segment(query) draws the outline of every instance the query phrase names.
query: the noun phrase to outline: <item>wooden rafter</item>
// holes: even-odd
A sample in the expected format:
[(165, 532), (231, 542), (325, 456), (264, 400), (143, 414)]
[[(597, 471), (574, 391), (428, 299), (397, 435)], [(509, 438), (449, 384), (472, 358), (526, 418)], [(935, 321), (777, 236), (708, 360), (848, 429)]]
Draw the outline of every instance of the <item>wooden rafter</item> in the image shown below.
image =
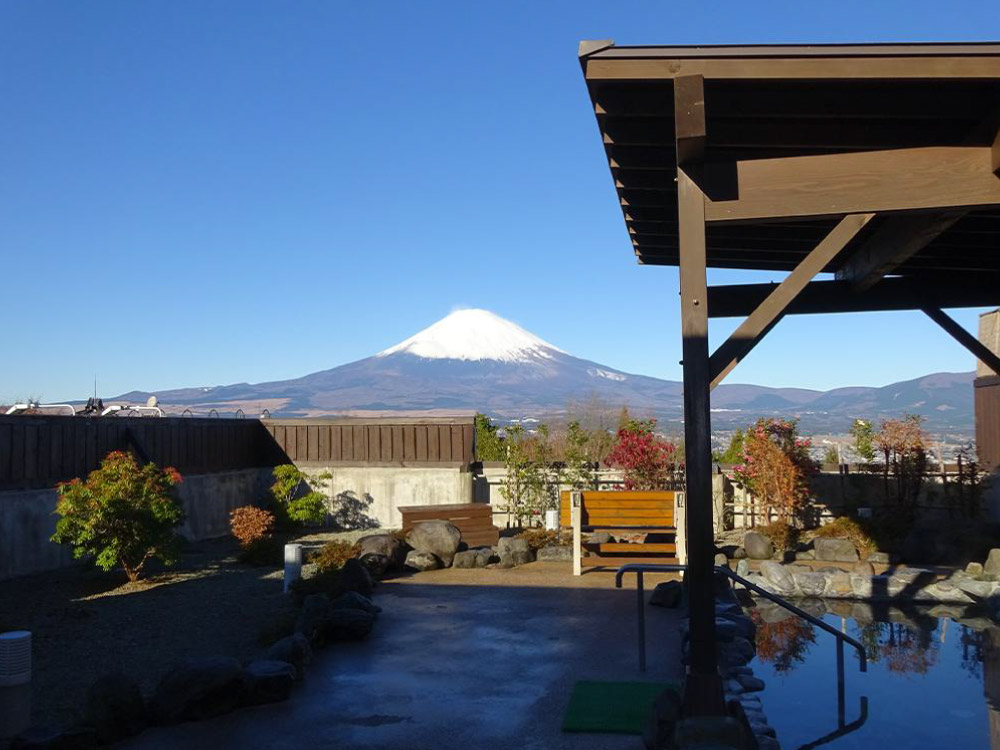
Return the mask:
[(711, 355), (709, 367), (711, 382), (710, 387), (714, 389), (724, 378), (759, 342), (783, 316), (787, 307), (809, 283), (857, 234), (875, 215), (869, 213), (848, 215), (815, 247), (787, 278), (772, 291), (716, 351)]
[(905, 214), (889, 217), (854, 252), (837, 274), (837, 279), (850, 282), (855, 290), (862, 291), (869, 289), (944, 232), (963, 216), (964, 211), (927, 214)]
[[(784, 315), (914, 310), (930, 304), (943, 308), (970, 308), (1000, 305), (1000, 275), (986, 273), (960, 276), (936, 276), (929, 278), (887, 278), (869, 290), (858, 292), (847, 281), (811, 281), (785, 310)], [(708, 288), (709, 316), (713, 318), (741, 317), (748, 315), (770, 294), (777, 288), (776, 284), (715, 285)]]
[(1000, 182), (991, 169), (991, 149), (987, 147), (928, 147), (920, 148), (739, 161), (730, 165), (723, 164), (705, 172), (702, 185), (707, 195), (706, 217), (709, 222), (719, 222), (828, 216), (849, 213), (971, 208), (979, 206), (1000, 206)]
[(996, 375), (1000, 377), (1000, 356), (993, 352), (975, 337), (939, 308), (925, 307), (922, 311), (940, 326), (956, 340), (993, 371)]

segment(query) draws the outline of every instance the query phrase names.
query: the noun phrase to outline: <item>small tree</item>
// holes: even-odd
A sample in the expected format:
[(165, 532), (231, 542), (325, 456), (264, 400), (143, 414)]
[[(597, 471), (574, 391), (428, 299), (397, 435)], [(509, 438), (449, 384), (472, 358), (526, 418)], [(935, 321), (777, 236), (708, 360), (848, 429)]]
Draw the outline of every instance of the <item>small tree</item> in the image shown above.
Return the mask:
[(734, 467), (734, 475), (762, 504), (767, 518), (774, 512), (781, 521), (787, 523), (808, 504), (810, 497), (810, 481), (819, 468), (809, 455), (810, 441), (797, 435), (797, 421), (773, 419), (758, 419), (745, 433), (743, 462)]
[(475, 420), (476, 458), (480, 461), (503, 461), (505, 457), (505, 452), (503, 438), (499, 435), (498, 428), (487, 415), (476, 413)]
[(721, 452), (717, 452), (713, 457), (718, 463), (727, 464), (737, 464), (742, 462), (743, 458), (743, 450), (744, 434), (742, 430), (737, 429), (730, 438), (730, 442), (726, 450)]
[(172, 495), (172, 488), (182, 480), (180, 474), (171, 467), (161, 469), (151, 462), (140, 468), (132, 455), (121, 450), (108, 454), (86, 480), (75, 479), (57, 486), (58, 498), (55, 513), (60, 516), (52, 540), (58, 543), (72, 545), (74, 557), (93, 556), (96, 565), (107, 572), (120, 565), (131, 583), (139, 580), (147, 560), (157, 558), (169, 565), (176, 560), (179, 539), (173, 530), (184, 521), (184, 512)]
[(629, 419), (623, 427), (618, 430), (616, 444), (606, 458), (606, 464), (624, 470), (624, 490), (648, 491), (668, 489), (676, 479), (675, 475), (679, 468), (676, 461), (677, 449), (673, 443), (658, 437), (655, 433), (656, 419), (640, 420)]
[(565, 480), (575, 490), (596, 489), (597, 485), (596, 463), (591, 459), (590, 450), (592, 439), (591, 434), (581, 426), (579, 421), (573, 420), (567, 425), (566, 440), (566, 446), (564, 455), (565, 469)]
[(544, 425), (540, 425), (536, 434), (529, 434), (519, 424), (506, 428), (505, 442), (506, 477), (499, 491), (506, 501), (509, 513), (514, 515), (517, 526), (524, 526), (525, 522), (538, 515), (544, 510), (555, 506), (553, 488), (550, 481), (551, 463), (551, 452), (548, 442), (548, 430)]
[(903, 419), (882, 420), (880, 432), (875, 436), (875, 444), (883, 455), (883, 484), (887, 500), (894, 496), (895, 502), (912, 515), (928, 466), (928, 461), (925, 448), (926, 440), (921, 426), (922, 418), (917, 415), (906, 415)]
[[(314, 524), (323, 522), (326, 517), (326, 495), (323, 491), (333, 477), (328, 471), (312, 476), (305, 473), (293, 464), (277, 465), (273, 471), (274, 483), (271, 487), (271, 493), (276, 505), (276, 510), (288, 520), (301, 524)], [(303, 494), (299, 494), (304, 486), (308, 491)]]
[(874, 429), (871, 422), (860, 418), (854, 420), (850, 432), (854, 440), (853, 446), (854, 450), (863, 461), (869, 464), (875, 461), (876, 453), (874, 441), (875, 437)]

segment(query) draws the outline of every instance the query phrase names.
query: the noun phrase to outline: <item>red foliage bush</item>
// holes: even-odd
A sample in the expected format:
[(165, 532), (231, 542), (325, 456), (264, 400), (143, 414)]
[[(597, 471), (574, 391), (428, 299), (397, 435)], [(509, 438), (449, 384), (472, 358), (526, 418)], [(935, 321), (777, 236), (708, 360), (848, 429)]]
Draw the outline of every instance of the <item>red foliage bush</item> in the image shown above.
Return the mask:
[(617, 432), (617, 441), (605, 460), (608, 465), (624, 470), (624, 490), (648, 491), (669, 489), (679, 468), (676, 461), (677, 448), (674, 444), (655, 435), (656, 419), (648, 420), (631, 420)]
[(248, 549), (270, 536), (273, 531), (275, 523), (275, 516), (269, 511), (253, 506), (243, 506), (233, 510), (230, 515), (230, 522), (231, 532), (244, 550)]

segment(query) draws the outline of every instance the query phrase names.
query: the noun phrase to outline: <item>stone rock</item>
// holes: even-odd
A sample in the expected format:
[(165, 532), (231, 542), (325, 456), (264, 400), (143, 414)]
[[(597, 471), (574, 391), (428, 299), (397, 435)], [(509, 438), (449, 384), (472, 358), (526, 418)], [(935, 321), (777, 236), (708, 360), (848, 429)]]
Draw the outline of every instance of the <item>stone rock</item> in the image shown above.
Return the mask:
[(312, 594), (305, 597), (294, 631), (301, 634), (312, 644), (322, 644), (328, 621), (333, 611), (332, 603), (325, 594)]
[(760, 563), (760, 569), (764, 579), (781, 593), (791, 594), (794, 591), (795, 585), (792, 574), (785, 566), (780, 563), (772, 561), (764, 561)]
[(391, 569), (397, 569), (402, 567), (405, 561), (407, 549), (403, 541), (392, 534), (375, 534), (363, 537), (358, 541), (361, 551), (361, 556), (369, 554), (375, 554), (383, 556), (389, 559)]
[(379, 554), (370, 553), (361, 555), (358, 559), (374, 580), (380, 578), (391, 568), (391, 562), (389, 557)]
[(573, 558), (573, 551), (571, 546), (551, 545), (539, 549), (536, 554), (536, 560), (548, 562), (571, 562)]
[(497, 552), (501, 557), (514, 552), (519, 552), (530, 551), (530, 546), (527, 539), (515, 537), (504, 537), (498, 540), (497, 548)]
[(732, 558), (738, 560), (744, 559), (748, 557), (746, 550), (743, 546), (736, 546), (732, 554)]
[(766, 736), (760, 736), (756, 738), (757, 746), (757, 750), (780, 750), (780, 745), (776, 738), (764, 735)]
[(983, 567), (983, 573), (987, 575), (996, 576), (1000, 576), (1000, 549), (991, 549)]
[(650, 597), (649, 602), (650, 606), (657, 606), (667, 608), (675, 608), (680, 605), (683, 595), (683, 584), (679, 581), (666, 581), (656, 585)]
[(869, 563), (876, 564), (890, 564), (890, 558), (887, 552), (874, 551), (869, 554), (866, 559)]
[(748, 560), (744, 558), (740, 558), (737, 564), (736, 571), (737, 575), (745, 579), (750, 573), (750, 568)]
[(984, 568), (983, 564), (976, 562), (969, 562), (965, 569), (966, 574), (973, 577), (977, 577), (982, 576), (984, 572)]
[(382, 608), (373, 602), (370, 598), (353, 591), (348, 591), (331, 601), (331, 605), (333, 609), (357, 609), (373, 614), (377, 614), (381, 612)]
[(851, 576), (848, 572), (840, 570), (837, 570), (823, 573), (826, 579), (826, 587), (824, 591), (824, 596), (836, 598), (850, 598), (853, 594), (853, 590), (851, 582)]
[(500, 566), (504, 568), (509, 568), (533, 562), (535, 558), (533, 552), (529, 549), (525, 550), (516, 550), (500, 555)]
[(677, 723), (680, 719), (682, 710), (681, 698), (674, 689), (666, 689), (654, 701), (643, 730), (642, 739), (647, 750), (661, 750), (673, 746), (674, 731)]
[(875, 573), (873, 566), (870, 562), (865, 561), (859, 562), (853, 566), (853, 573), (860, 575), (872, 577), (876, 574)]
[(339, 583), (345, 590), (355, 592), (369, 598), (373, 594), (374, 584), (371, 575), (368, 570), (356, 557), (348, 560), (340, 571), (339, 576)]
[(735, 698), (745, 692), (741, 684), (735, 680), (727, 680), (724, 685), (724, 691), (726, 695)]
[(68, 728), (44, 725), (29, 727), (14, 737), (9, 744), (10, 750), (87, 750), (96, 749), (98, 745), (95, 729), (89, 726), (79, 726)]
[(721, 642), (717, 645), (719, 661), (721, 665), (730, 666), (746, 665), (752, 659), (756, 652), (754, 645), (744, 637), (737, 637), (730, 641)]
[(745, 692), (752, 692), (764, 690), (765, 683), (760, 679), (752, 675), (741, 675), (737, 678)]
[(742, 614), (736, 615), (725, 614), (721, 616), (717, 615), (716, 620), (717, 627), (720, 622), (729, 622), (735, 628), (736, 634), (746, 638), (749, 642), (754, 642), (756, 637), (756, 627), (752, 619)]
[(604, 544), (614, 542), (614, 537), (608, 532), (604, 531), (592, 532), (587, 540), (587, 544)]
[(969, 578), (965, 578), (956, 580), (956, 587), (963, 592), (976, 599), (984, 599), (988, 598), (997, 590), (998, 584), (990, 581), (981, 581)]
[(226, 713), (236, 708), (239, 704), (243, 688), (243, 670), (238, 660), (231, 657), (218, 656), (188, 659), (172, 670), (160, 681), (154, 693), (150, 706), (152, 716), (157, 723), (164, 724), (202, 720)]
[(406, 536), (406, 542), (416, 551), (432, 554), (440, 560), (444, 567), (450, 566), (461, 541), (461, 531), (448, 521), (433, 520), (416, 523)]
[(742, 633), (734, 621), (717, 617), (715, 620), (715, 628), (716, 638), (720, 641), (730, 641)]
[(774, 555), (774, 546), (770, 539), (764, 535), (758, 532), (751, 531), (746, 533), (742, 545), (748, 558), (759, 560), (768, 560)]
[(872, 581), (874, 576), (868, 575), (864, 575), (853, 573), (850, 576), (852, 591), (855, 598), (866, 599), (871, 598), (873, 586)]
[(345, 641), (362, 640), (370, 634), (375, 620), (375, 614), (359, 609), (344, 609), (332, 609), (323, 634), (328, 641)]
[(419, 571), (425, 571), (434, 570), (440, 567), (440, 562), (436, 556), (430, 553), (416, 550), (412, 550), (406, 555), (405, 562), (406, 567)]
[(793, 579), (795, 584), (804, 596), (822, 596), (827, 585), (827, 581), (826, 577), (823, 573), (813, 572), (793, 572)]
[(765, 723), (761, 722), (755, 722), (751, 721), (750, 724), (751, 731), (758, 737), (766, 736), (769, 737), (774, 737), (776, 733), (774, 729)]
[(86, 693), (86, 721), (95, 729), (97, 740), (102, 744), (110, 744), (139, 733), (146, 727), (146, 708), (141, 691), (137, 683), (120, 673), (113, 673), (101, 677), (92, 684)]
[(852, 542), (846, 539), (824, 538), (816, 538), (813, 543), (815, 559), (821, 561), (844, 562), (857, 562), (859, 558), (857, 550)]
[(719, 553), (715, 555), (714, 562), (715, 567), (729, 567), (729, 561), (727, 557), (724, 553)]
[(312, 652), (307, 638), (301, 633), (296, 633), (277, 641), (268, 648), (263, 657), (267, 660), (278, 661), (291, 664), (296, 669), (296, 676), (299, 680), (303, 677), (306, 664), (311, 660)]
[(289, 697), (297, 675), (296, 668), (291, 664), (283, 661), (271, 660), (256, 660), (249, 663), (244, 670), (244, 682), (241, 700), (242, 705), (249, 706), (280, 702), (285, 700)]
[(476, 568), (478, 556), (476, 552), (472, 550), (458, 551), (453, 558), (452, 568), (461, 569), (467, 569)]

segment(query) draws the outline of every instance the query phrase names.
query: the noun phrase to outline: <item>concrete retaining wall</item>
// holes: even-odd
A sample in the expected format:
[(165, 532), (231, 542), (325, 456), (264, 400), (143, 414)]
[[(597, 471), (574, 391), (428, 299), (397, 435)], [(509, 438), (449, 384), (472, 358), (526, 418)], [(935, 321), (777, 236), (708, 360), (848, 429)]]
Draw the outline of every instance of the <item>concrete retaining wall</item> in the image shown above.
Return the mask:
[(405, 466), (325, 466), (313, 464), (299, 464), (302, 470), (312, 475), (326, 471), (333, 475), (326, 490), (330, 500), (330, 509), (334, 522), (345, 528), (401, 528), (402, 520), (398, 508), (402, 506), (468, 503), (473, 501), (473, 476), (459, 465), (451, 466), (409, 467)]
[[(54, 489), (0, 492), (0, 580), (59, 568), (78, 563), (69, 547), (52, 543), (49, 539), (54, 532), (57, 518), (54, 514), (56, 494)], [(187, 476), (177, 490), (188, 519), (179, 531), (186, 538), (193, 541), (221, 536), (229, 533), (228, 515), (232, 509), (264, 497), (271, 482), (271, 467)]]

